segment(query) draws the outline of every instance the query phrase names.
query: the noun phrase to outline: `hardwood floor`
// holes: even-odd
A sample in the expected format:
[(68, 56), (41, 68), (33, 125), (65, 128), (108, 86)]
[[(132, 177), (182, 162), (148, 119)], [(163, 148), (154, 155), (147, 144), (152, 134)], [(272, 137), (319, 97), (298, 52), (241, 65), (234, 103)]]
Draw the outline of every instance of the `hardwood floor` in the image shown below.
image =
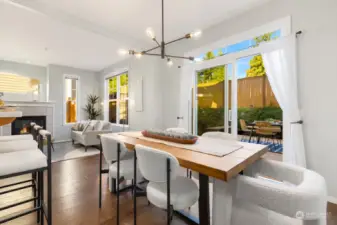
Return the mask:
[[(115, 196), (109, 193), (107, 186), (107, 178), (103, 175), (103, 194), (102, 209), (98, 209), (98, 170), (99, 156), (92, 156), (90, 157), (53, 163), (53, 225), (116, 225), (115, 200)], [(161, 225), (166, 224), (166, 212), (153, 206), (148, 206), (145, 196), (137, 199), (138, 224), (143, 225)], [(130, 193), (123, 193), (120, 200), (121, 206), (121, 225), (133, 225), (133, 207), (132, 198)], [(0, 207), (9, 204), (15, 199), (31, 196), (31, 190), (27, 189), (6, 195), (0, 196)], [(15, 225), (36, 225), (36, 214), (31, 214), (24, 217), (12, 221), (6, 224)], [(330, 204), (328, 208), (329, 216), (328, 221), (328, 225), (337, 225), (337, 206)], [(32, 206), (32, 202), (13, 209), (0, 212), (0, 217), (28, 207)], [(183, 225), (188, 224), (176, 217), (171, 225)], [(8, 183), (10, 180), (1, 180), (0, 184)], [(22, 177), (14, 179), (24, 179)]]

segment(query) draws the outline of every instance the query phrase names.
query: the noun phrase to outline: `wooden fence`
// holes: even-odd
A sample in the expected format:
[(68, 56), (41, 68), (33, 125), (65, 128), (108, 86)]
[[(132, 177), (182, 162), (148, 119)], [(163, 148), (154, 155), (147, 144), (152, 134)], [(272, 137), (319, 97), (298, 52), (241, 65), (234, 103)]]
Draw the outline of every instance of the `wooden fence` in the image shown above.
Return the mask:
[[(279, 107), (279, 105), (272, 90), (269, 82), (267, 76), (263, 76), (259, 77), (250, 77), (239, 79), (237, 84), (238, 92), (238, 108), (253, 107), (263, 107), (270, 106)], [(224, 108), (224, 81), (216, 84), (208, 86), (198, 87), (198, 101), (199, 107), (204, 108)], [(231, 97), (232, 81), (229, 81), (229, 92), (229, 108), (231, 108)]]

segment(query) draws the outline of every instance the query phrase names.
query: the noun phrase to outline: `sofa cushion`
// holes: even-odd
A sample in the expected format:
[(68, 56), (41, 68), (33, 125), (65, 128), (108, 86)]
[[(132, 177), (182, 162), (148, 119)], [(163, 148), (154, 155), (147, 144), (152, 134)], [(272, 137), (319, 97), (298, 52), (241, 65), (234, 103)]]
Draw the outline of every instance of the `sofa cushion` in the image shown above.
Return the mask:
[(111, 126), (110, 122), (102, 121), (103, 125), (102, 130), (111, 130)]
[(94, 129), (95, 131), (99, 131), (103, 130), (104, 122), (105, 121), (99, 121), (95, 124)]

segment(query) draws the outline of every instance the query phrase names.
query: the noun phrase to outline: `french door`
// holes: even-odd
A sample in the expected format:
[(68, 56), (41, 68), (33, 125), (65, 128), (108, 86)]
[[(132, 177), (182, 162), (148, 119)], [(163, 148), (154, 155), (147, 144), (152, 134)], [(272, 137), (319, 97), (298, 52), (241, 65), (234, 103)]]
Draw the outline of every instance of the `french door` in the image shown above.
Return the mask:
[(215, 63), (210, 61), (208, 62), (204, 62), (194, 66), (194, 85), (192, 89), (192, 130), (194, 135), (201, 135), (206, 132), (215, 131), (219, 131), (229, 133), (236, 135), (237, 133), (237, 119), (236, 94), (237, 96), (236, 88), (235, 65), (234, 63), (230, 62), (218, 65)]

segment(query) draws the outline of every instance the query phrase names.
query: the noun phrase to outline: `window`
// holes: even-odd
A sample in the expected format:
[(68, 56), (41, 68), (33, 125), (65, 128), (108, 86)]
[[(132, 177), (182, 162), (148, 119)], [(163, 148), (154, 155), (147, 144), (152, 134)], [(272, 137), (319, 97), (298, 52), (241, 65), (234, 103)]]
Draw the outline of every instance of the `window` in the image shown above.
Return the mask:
[[(262, 56), (259, 52), (259, 47), (261, 43), (268, 42), (281, 37), (281, 30), (276, 31), (263, 34), (251, 39), (243, 41), (212, 51), (207, 52), (199, 56), (200, 61), (210, 60), (207, 62), (195, 65), (195, 76), (194, 97), (191, 98), (197, 100), (192, 106), (192, 110), (194, 118), (193, 123), (194, 133), (201, 136), (204, 132), (215, 131), (220, 131), (239, 135), (243, 141), (256, 142), (268, 145), (270, 151), (280, 153), (283, 151), (281, 122), (283, 113), (276, 99), (268, 79), (264, 65)], [(255, 124), (256, 121), (260, 122), (264, 122), (266, 127), (272, 127), (273, 131), (272, 135), (268, 136), (261, 127), (254, 132), (247, 128), (247, 124)], [(255, 47), (257, 51), (244, 51)], [(231, 54), (233, 57), (220, 57), (227, 54)], [(279, 139), (277, 143), (273, 142), (275, 138)], [(243, 54), (232, 54), (239, 52)]]
[(79, 100), (79, 90), (78, 92), (79, 86), (79, 77), (70, 75), (65, 75), (64, 80), (64, 123), (67, 124), (76, 123), (79, 119), (78, 113), (79, 105), (78, 98)]
[(127, 72), (111, 77), (107, 78), (107, 83), (106, 81), (108, 93), (108, 118), (109, 122), (117, 124), (128, 124), (128, 103), (129, 105), (128, 98), (128, 73)]
[(277, 30), (277, 31), (267, 33), (254, 38), (248, 40), (242, 41), (238, 43), (226, 46), (206, 53), (199, 56), (196, 58), (200, 60), (198, 61), (210, 60), (217, 57), (245, 50), (251, 48), (259, 46), (260, 43), (266, 42), (277, 39), (281, 36), (281, 30)]

